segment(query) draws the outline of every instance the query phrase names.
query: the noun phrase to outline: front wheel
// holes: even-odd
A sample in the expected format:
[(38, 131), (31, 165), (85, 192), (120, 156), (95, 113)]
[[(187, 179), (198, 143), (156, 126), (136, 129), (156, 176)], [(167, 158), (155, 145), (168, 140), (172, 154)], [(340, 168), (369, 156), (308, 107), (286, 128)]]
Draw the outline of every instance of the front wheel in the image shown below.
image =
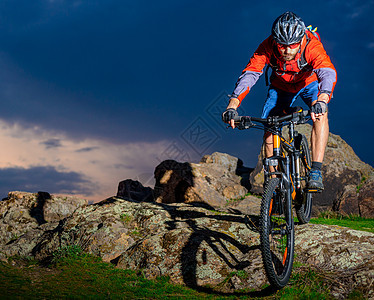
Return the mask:
[(307, 140), (305, 136), (301, 134), (297, 136), (295, 145), (300, 151), (301, 156), (298, 159), (301, 161), (299, 162), (300, 168), (300, 179), (301, 187), (297, 194), (297, 200), (295, 206), (295, 210), (300, 224), (305, 224), (309, 222), (311, 217), (312, 211), (312, 196), (313, 194), (307, 191), (306, 188), (308, 178), (311, 166), (311, 157), (309, 149)]
[[(271, 178), (268, 182), (265, 188), (262, 199), (260, 218), (260, 236), (262, 257), (267, 277), (271, 285), (278, 289), (282, 288), (288, 283), (292, 270), (294, 251), (294, 229), (293, 218), (287, 218), (288, 214), (292, 214), (292, 210), (286, 208), (286, 191), (282, 188), (280, 178)], [(290, 219), (292, 224), (287, 224), (287, 219)]]

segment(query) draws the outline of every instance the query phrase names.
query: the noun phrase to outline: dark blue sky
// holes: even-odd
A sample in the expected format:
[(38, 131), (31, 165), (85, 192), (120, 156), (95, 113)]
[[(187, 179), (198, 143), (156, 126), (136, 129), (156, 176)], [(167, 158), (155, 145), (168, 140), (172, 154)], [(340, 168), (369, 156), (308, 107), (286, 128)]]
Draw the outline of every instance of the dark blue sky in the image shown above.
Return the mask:
[[(344, 1), (332, 0), (307, 2), (299, 1), (145, 1), (66, 1), (62, 0), (4, 1), (0, 1), (0, 98), (1, 104), (0, 119), (9, 124), (61, 133), (69, 140), (97, 139), (116, 145), (125, 145), (129, 143), (155, 143), (162, 141), (174, 148), (174, 152), (155, 149), (154, 156), (156, 161), (167, 155), (176, 159), (186, 157), (196, 160), (203, 154), (219, 151), (238, 156), (249, 166), (253, 166), (257, 157), (260, 133), (253, 131), (241, 132), (223, 129), (217, 113), (226, 105), (224, 95), (231, 93), (237, 79), (258, 44), (270, 34), (271, 25), (275, 18), (289, 9), (301, 16), (307, 25), (317, 26), (323, 43), (338, 72), (338, 80), (330, 109), (330, 130), (347, 141), (362, 160), (374, 166), (371, 146), (374, 137), (371, 129), (374, 109), (374, 102), (371, 91), (374, 57), (374, 1)], [(266, 94), (263, 75), (243, 102), (242, 113), (259, 116)], [(65, 178), (71, 171), (75, 172), (73, 187), (82, 174), (79, 170), (60, 171), (50, 161), (43, 165), (39, 162), (22, 167), (25, 174), (32, 168), (45, 167), (50, 172), (52, 167), (56, 168), (56, 178)], [(2, 176), (6, 178), (7, 170), (11, 172), (15, 187), (20, 188), (13, 167), (20, 167), (14, 162), (2, 163)], [(142, 172), (153, 172), (153, 167), (143, 168)], [(59, 146), (59, 139), (52, 139), (53, 144)], [(7, 186), (0, 189), (13, 188), (8, 179)], [(122, 163), (136, 169), (129, 161)], [(55, 193), (60, 191), (56, 182)], [(88, 179), (82, 178), (82, 184)]]

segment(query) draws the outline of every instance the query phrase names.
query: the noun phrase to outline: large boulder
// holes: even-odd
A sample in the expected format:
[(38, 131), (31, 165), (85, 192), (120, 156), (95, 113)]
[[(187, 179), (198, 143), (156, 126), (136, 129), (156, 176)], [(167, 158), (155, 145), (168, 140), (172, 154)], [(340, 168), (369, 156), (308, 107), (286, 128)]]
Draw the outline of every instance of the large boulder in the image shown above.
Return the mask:
[(168, 160), (164, 161), (157, 166), (155, 170), (155, 178), (156, 182), (154, 191), (156, 202), (165, 203), (181, 203), (202, 202), (214, 207), (223, 207), (229, 200), (244, 197), (248, 191), (242, 184), (242, 178), (237, 175), (237, 170), (243, 167), (242, 162), (238, 158), (225, 154), (216, 152), (211, 155), (204, 156), (200, 163), (180, 163), (173, 160)]
[(87, 205), (89, 201), (71, 196), (51, 195), (46, 192), (31, 193), (23, 192), (10, 192), (5, 200), (0, 202), (0, 230), (2, 233), (0, 236), (0, 244), (12, 243), (12, 242), (32, 229), (37, 229), (40, 225), (51, 222), (58, 222), (70, 215), (79, 207)]
[[(360, 214), (369, 217), (374, 217), (374, 208), (373, 201), (369, 200), (374, 198), (374, 192), (372, 180), (374, 173), (373, 167), (361, 161), (351, 148), (340, 136), (330, 133), (323, 163), (323, 173), (325, 190), (320, 194), (314, 195), (313, 200), (314, 209), (313, 213), (315, 215), (322, 211), (333, 209), (344, 214)], [(261, 155), (259, 155), (259, 159), (255, 170), (251, 173), (250, 180), (252, 187), (252, 192), (261, 194), (263, 181), (262, 162)], [(296, 126), (297, 131), (304, 134), (310, 142), (311, 134), (311, 125), (306, 124)], [(284, 129), (284, 136), (288, 135), (286, 129)]]
[(374, 218), (374, 176), (372, 176), (367, 180), (365, 180), (362, 184), (358, 186), (358, 201), (359, 211), (361, 216), (370, 218)]
[(121, 181), (118, 186), (117, 197), (126, 198), (138, 201), (143, 201), (150, 202), (154, 201), (153, 189), (149, 187), (145, 187), (138, 181), (127, 179), (125, 180)]
[(40, 238), (47, 232), (52, 232), (57, 228), (59, 223), (80, 207), (84, 207), (88, 204), (87, 200), (71, 196), (51, 195), (46, 192), (31, 193), (23, 192), (10, 192), (7, 199), (0, 202), (0, 230), (2, 233), (0, 236), (0, 250), (1, 248), (0, 258), (8, 257), (16, 255), (25, 256), (32, 256), (34, 248), (38, 243)]
[(309, 268), (315, 269), (321, 278), (333, 280), (334, 284), (330, 287), (331, 294), (338, 299), (347, 299), (352, 290), (356, 289), (361, 291), (366, 299), (373, 299), (374, 295), (374, 291), (372, 283), (374, 282), (374, 234), (369, 232), (359, 231), (337, 226), (307, 224), (305, 225), (296, 227), (295, 238), (295, 252), (298, 260), (302, 262)]
[(74, 213), (74, 211), (80, 207), (88, 205), (88, 201), (79, 197), (74, 196), (50, 195), (45, 193), (46, 196), (44, 204), (42, 208), (44, 218), (46, 222), (58, 222), (64, 219)]

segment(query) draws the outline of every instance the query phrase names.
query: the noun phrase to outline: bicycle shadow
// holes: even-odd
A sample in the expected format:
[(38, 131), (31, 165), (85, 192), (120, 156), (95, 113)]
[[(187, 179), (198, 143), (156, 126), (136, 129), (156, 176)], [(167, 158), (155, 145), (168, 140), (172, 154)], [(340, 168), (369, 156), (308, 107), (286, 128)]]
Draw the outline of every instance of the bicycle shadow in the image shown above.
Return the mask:
[[(236, 291), (237, 284), (232, 282), (237, 273), (241, 272), (245, 273), (255, 261), (256, 273), (247, 275), (254, 282), (263, 281), (267, 284), (262, 264), (258, 237), (254, 243), (247, 243), (236, 238), (235, 235), (221, 230), (215, 230), (204, 225), (204, 223), (215, 222), (227, 222), (238, 225), (254, 235), (258, 235), (259, 220), (259, 216), (251, 215), (244, 215), (239, 211), (233, 211), (232, 214), (221, 214), (215, 215), (210, 213), (213, 208), (206, 204), (202, 203), (190, 203), (189, 207), (202, 207), (211, 211), (205, 213), (203, 210), (195, 211), (183, 206), (174, 206), (170, 204), (160, 204), (167, 210), (171, 217), (172, 221), (166, 221), (167, 229), (172, 230), (177, 228), (180, 223), (184, 223), (191, 232), (187, 241), (181, 250), (180, 256), (181, 270), (183, 281), (186, 286), (198, 291), (211, 294), (224, 295), (235, 295), (257, 297), (271, 295), (276, 291), (269, 287), (263, 288), (252, 284), (247, 290), (251, 289), (251, 292), (245, 291), (245, 285), (243, 285), (241, 292)], [(219, 279), (215, 280), (215, 284), (204, 284), (204, 277), (214, 276), (218, 274), (214, 269), (220, 265), (223, 265), (220, 271), (227, 270), (231, 270), (229, 273)], [(260, 273), (262, 274), (262, 280), (255, 277)]]

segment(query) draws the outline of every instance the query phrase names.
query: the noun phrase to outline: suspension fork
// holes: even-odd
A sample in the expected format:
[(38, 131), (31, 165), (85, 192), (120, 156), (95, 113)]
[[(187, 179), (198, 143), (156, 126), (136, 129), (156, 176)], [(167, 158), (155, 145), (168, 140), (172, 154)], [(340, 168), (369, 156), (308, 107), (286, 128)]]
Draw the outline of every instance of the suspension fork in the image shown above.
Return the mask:
[(291, 181), (290, 172), (290, 157), (286, 156), (284, 160), (285, 168), (285, 173), (282, 173), (282, 179), (285, 185), (286, 189), (286, 196), (285, 211), (287, 223), (287, 230), (293, 230), (292, 213), (292, 194), (293, 190)]

